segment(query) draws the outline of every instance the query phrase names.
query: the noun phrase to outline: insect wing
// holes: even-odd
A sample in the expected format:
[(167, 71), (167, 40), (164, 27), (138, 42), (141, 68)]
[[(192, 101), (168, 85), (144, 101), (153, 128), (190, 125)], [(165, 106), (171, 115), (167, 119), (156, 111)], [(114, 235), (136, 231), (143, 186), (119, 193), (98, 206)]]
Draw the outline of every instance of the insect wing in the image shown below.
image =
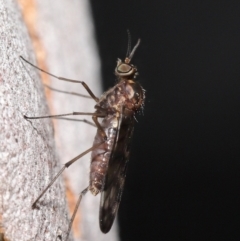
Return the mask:
[(116, 137), (112, 153), (110, 157), (103, 190), (101, 194), (100, 211), (99, 222), (100, 220), (100, 228), (103, 233), (106, 233), (110, 230), (114, 220), (117, 213), (123, 190), (124, 186), (125, 179), (129, 154), (131, 139), (133, 132), (134, 121), (133, 117), (125, 117), (121, 114), (119, 118)]

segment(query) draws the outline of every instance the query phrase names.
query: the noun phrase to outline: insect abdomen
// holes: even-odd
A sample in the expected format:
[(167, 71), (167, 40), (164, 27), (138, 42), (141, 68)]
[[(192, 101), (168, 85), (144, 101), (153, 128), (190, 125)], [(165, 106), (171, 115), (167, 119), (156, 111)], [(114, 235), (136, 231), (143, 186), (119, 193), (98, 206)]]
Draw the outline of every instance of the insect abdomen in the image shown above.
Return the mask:
[[(93, 195), (97, 195), (98, 193), (102, 191), (102, 188), (104, 184), (104, 180), (108, 166), (109, 161), (113, 146), (116, 135), (117, 118), (114, 116), (108, 116), (103, 119), (101, 125), (107, 136), (107, 140), (101, 145), (99, 147), (92, 151), (91, 159), (90, 174), (90, 182), (89, 189)], [(94, 145), (104, 141), (104, 138), (101, 132), (101, 131), (98, 130), (96, 135), (93, 146)]]

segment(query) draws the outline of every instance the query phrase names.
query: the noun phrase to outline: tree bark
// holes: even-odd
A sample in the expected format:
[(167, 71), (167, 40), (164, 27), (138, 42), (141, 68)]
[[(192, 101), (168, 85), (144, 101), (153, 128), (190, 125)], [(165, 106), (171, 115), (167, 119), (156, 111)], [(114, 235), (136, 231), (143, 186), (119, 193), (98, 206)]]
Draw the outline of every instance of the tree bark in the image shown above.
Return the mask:
[(55, 240), (57, 235), (63, 233), (67, 229), (68, 221), (68, 216), (64, 194), (64, 189), (62, 183), (62, 178), (60, 178), (49, 192), (40, 200), (40, 209), (32, 209), (31, 205), (41, 191), (53, 177), (54, 173), (59, 169), (59, 165), (53, 140), (53, 127), (50, 119), (32, 121), (24, 119), (23, 115), (48, 115), (49, 113), (41, 81), (38, 74), (35, 69), (29, 67), (20, 60), (19, 56), (22, 55), (35, 64), (33, 51), (27, 30), (21, 16), (17, 2), (8, 0), (10, 1), (0, 1), (0, 30), (1, 34), (0, 45), (0, 110), (1, 117), (0, 123), (0, 211), (4, 235), (7, 240)]
[[(5, 235), (10, 240), (55, 240), (58, 235), (62, 235), (64, 241), (68, 223), (68, 211), (61, 177), (40, 200), (38, 210), (32, 210), (31, 205), (38, 195), (60, 169), (63, 164), (87, 149), (91, 147), (96, 129), (83, 123), (69, 122), (62, 120), (54, 120), (55, 138), (58, 150), (56, 155), (53, 134), (52, 119), (25, 120), (22, 115), (37, 116), (50, 114), (46, 102), (42, 84), (40, 80), (38, 71), (20, 60), (18, 55), (22, 55), (33, 63), (36, 63), (28, 34), (17, 5), (14, 1), (0, 1), (1, 12), (0, 17), (1, 40), (0, 79), (1, 86), (0, 93), (0, 112), (2, 116), (0, 122), (1, 138), (0, 146), (1, 150), (0, 171), (0, 212)], [(87, 83), (96, 96), (100, 96), (100, 64), (98, 58), (96, 45), (94, 39), (94, 31), (88, 1), (71, 1), (63, 0), (52, 3), (46, 0), (36, 0), (35, 11), (32, 7), (25, 16), (29, 17), (29, 13), (37, 12), (33, 24), (33, 17), (30, 18), (31, 26), (34, 25), (35, 33), (28, 25), (28, 29), (39, 50), (41, 44), (40, 51), (37, 65), (52, 73), (63, 77), (82, 80)], [(105, 240), (117, 241), (116, 226), (106, 235), (100, 232), (98, 222), (99, 197), (94, 197), (88, 192), (83, 199), (73, 228), (74, 240)], [(88, 185), (89, 166), (90, 156), (88, 155), (72, 165), (64, 175), (68, 192), (70, 216), (80, 192)], [(94, 100), (81, 98), (60, 93), (47, 91), (51, 114), (60, 114), (75, 111), (94, 112)], [(50, 82), (52, 87), (62, 90), (86, 93), (85, 89), (79, 84), (74, 84), (51, 78)], [(48, 76), (44, 75), (44, 83), (49, 84)], [(26, 5), (22, 5), (23, 12), (27, 9)], [(84, 115), (77, 118), (87, 119)]]

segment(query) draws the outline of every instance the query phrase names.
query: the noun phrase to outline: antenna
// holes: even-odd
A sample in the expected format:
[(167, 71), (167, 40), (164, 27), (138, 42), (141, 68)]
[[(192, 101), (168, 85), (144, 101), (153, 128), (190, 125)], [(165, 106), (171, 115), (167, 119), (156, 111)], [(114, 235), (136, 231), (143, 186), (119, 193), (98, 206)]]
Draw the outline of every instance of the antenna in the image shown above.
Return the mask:
[(138, 41), (136, 45), (135, 45), (128, 58), (130, 61), (132, 59), (135, 52), (139, 45), (141, 41), (139, 38)]
[(127, 52), (126, 56), (128, 57), (130, 55), (131, 47), (131, 35), (129, 30), (127, 30), (128, 38), (128, 45)]

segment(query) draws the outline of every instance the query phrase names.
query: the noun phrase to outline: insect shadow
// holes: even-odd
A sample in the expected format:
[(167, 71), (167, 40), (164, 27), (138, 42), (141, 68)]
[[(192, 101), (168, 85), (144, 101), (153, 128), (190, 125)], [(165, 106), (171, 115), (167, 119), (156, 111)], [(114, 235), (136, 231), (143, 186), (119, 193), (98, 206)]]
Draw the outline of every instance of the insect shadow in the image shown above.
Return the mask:
[[(37, 69), (57, 79), (74, 83), (82, 84), (88, 94), (88, 96), (72, 92), (68, 92), (55, 89), (49, 86), (45, 87), (59, 92), (92, 98), (96, 102), (95, 107), (96, 111), (92, 113), (84, 112), (74, 112), (65, 114), (33, 117), (24, 116), (25, 119), (59, 118), (73, 120), (64, 116), (87, 115), (92, 116), (93, 123), (86, 120), (79, 120), (97, 127), (97, 132), (93, 144), (93, 146), (71, 160), (65, 163), (63, 167), (46, 187), (32, 204), (32, 208), (36, 208), (37, 203), (46, 192), (63, 172), (67, 168), (76, 161), (91, 151), (91, 162), (90, 169), (89, 186), (82, 190), (69, 223), (65, 240), (67, 240), (71, 229), (72, 224), (81, 201), (82, 197), (89, 191), (95, 196), (99, 193), (101, 193), (99, 220), (100, 228), (103, 233), (107, 233), (111, 228), (118, 210), (124, 186), (125, 179), (130, 150), (130, 146), (135, 122), (135, 115), (143, 108), (145, 96), (145, 92), (141, 85), (135, 80), (138, 74), (136, 66), (130, 63), (136, 50), (140, 43), (140, 38), (132, 50), (131, 49), (129, 40), (127, 55), (124, 61), (117, 59), (117, 65), (115, 69), (115, 74), (118, 80), (117, 84), (102, 94), (100, 98), (96, 97), (86, 83), (82, 81), (74, 80), (56, 76), (34, 65), (20, 55), (20, 58), (27, 63)], [(100, 123), (98, 119), (102, 119)]]

